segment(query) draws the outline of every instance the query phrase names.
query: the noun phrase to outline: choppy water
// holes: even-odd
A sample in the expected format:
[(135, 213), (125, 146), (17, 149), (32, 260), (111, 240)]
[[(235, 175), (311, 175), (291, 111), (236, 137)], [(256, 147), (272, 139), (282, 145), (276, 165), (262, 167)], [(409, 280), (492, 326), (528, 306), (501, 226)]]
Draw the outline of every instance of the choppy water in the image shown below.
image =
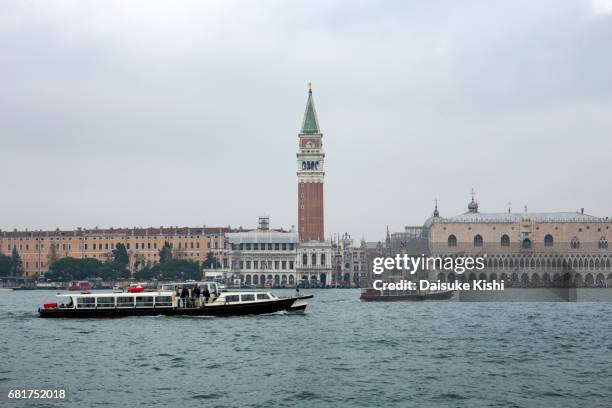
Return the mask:
[[(61, 320), (36, 318), (36, 305), (53, 297), (51, 292), (39, 291), (0, 293), (0, 387), (68, 387), (71, 401), (47, 406), (94, 407), (379, 407), (477, 407), (481, 406), (568, 407), (612, 407), (612, 303), (469, 303), (457, 302), (361, 303), (358, 290), (318, 290), (308, 313), (303, 316), (274, 315), (253, 317), (215, 318), (137, 317), (112, 320)], [(6, 406), (24, 406), (16, 403), (2, 403)]]

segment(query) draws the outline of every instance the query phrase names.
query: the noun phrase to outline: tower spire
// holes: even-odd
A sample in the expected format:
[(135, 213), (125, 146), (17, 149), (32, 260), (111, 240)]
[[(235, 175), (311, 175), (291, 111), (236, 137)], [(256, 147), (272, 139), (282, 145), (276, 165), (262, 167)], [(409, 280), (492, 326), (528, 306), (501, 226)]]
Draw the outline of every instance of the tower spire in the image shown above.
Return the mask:
[(312, 94), (312, 83), (308, 81), (308, 96), (304, 118), (301, 131), (302, 134), (316, 134), (320, 133), (320, 130), (317, 116), (314, 104), (314, 100)]

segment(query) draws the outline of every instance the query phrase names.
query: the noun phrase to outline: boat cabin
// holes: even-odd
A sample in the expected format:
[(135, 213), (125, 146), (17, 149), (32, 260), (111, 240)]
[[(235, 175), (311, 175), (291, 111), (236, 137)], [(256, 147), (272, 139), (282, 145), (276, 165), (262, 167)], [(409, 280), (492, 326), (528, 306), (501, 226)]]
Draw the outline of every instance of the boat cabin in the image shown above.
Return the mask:
[(185, 285), (188, 289), (192, 289), (196, 284), (202, 293), (206, 287), (210, 293), (220, 293), (221, 289), (218, 283), (208, 281), (204, 282), (192, 281), (187, 281), (185, 282), (180, 282), (162, 283), (159, 288), (160, 291), (174, 291), (177, 286), (180, 292)]
[(208, 305), (212, 306), (233, 304), (254, 303), (269, 301), (274, 300), (280, 299), (272, 293), (268, 292), (223, 292)]
[[(163, 292), (120, 293), (101, 293), (63, 294), (57, 295), (61, 303), (53, 305), (58, 308), (79, 309), (103, 309), (126, 308), (171, 308), (176, 306), (176, 302), (174, 292)], [(46, 306), (52, 304), (44, 304)]]

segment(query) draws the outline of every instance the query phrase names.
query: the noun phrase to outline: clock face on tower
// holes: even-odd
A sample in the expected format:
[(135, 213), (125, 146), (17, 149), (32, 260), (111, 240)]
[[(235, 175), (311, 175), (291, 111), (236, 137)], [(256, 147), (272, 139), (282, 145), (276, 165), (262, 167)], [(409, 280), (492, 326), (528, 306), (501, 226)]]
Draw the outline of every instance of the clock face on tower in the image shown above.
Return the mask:
[(320, 162), (318, 161), (302, 161), (302, 170), (319, 170), (319, 166)]

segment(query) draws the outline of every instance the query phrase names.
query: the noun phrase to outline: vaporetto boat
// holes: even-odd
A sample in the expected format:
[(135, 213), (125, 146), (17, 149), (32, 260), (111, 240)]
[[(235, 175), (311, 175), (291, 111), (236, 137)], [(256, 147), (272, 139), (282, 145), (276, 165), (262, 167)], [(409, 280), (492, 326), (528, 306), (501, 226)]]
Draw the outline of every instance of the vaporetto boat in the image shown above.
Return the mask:
[(266, 314), (278, 312), (304, 312), (312, 295), (288, 297), (279, 297), (270, 292), (222, 292), (215, 297), (211, 297), (207, 303), (203, 297), (182, 299), (178, 297), (174, 291), (152, 291), (154, 292), (124, 293), (94, 293), (86, 292), (78, 294), (70, 293), (58, 294), (58, 302), (44, 304), (38, 311), (40, 317), (49, 318), (113, 318), (131, 316), (154, 316), (158, 315), (177, 316), (228, 316), (258, 314)]

